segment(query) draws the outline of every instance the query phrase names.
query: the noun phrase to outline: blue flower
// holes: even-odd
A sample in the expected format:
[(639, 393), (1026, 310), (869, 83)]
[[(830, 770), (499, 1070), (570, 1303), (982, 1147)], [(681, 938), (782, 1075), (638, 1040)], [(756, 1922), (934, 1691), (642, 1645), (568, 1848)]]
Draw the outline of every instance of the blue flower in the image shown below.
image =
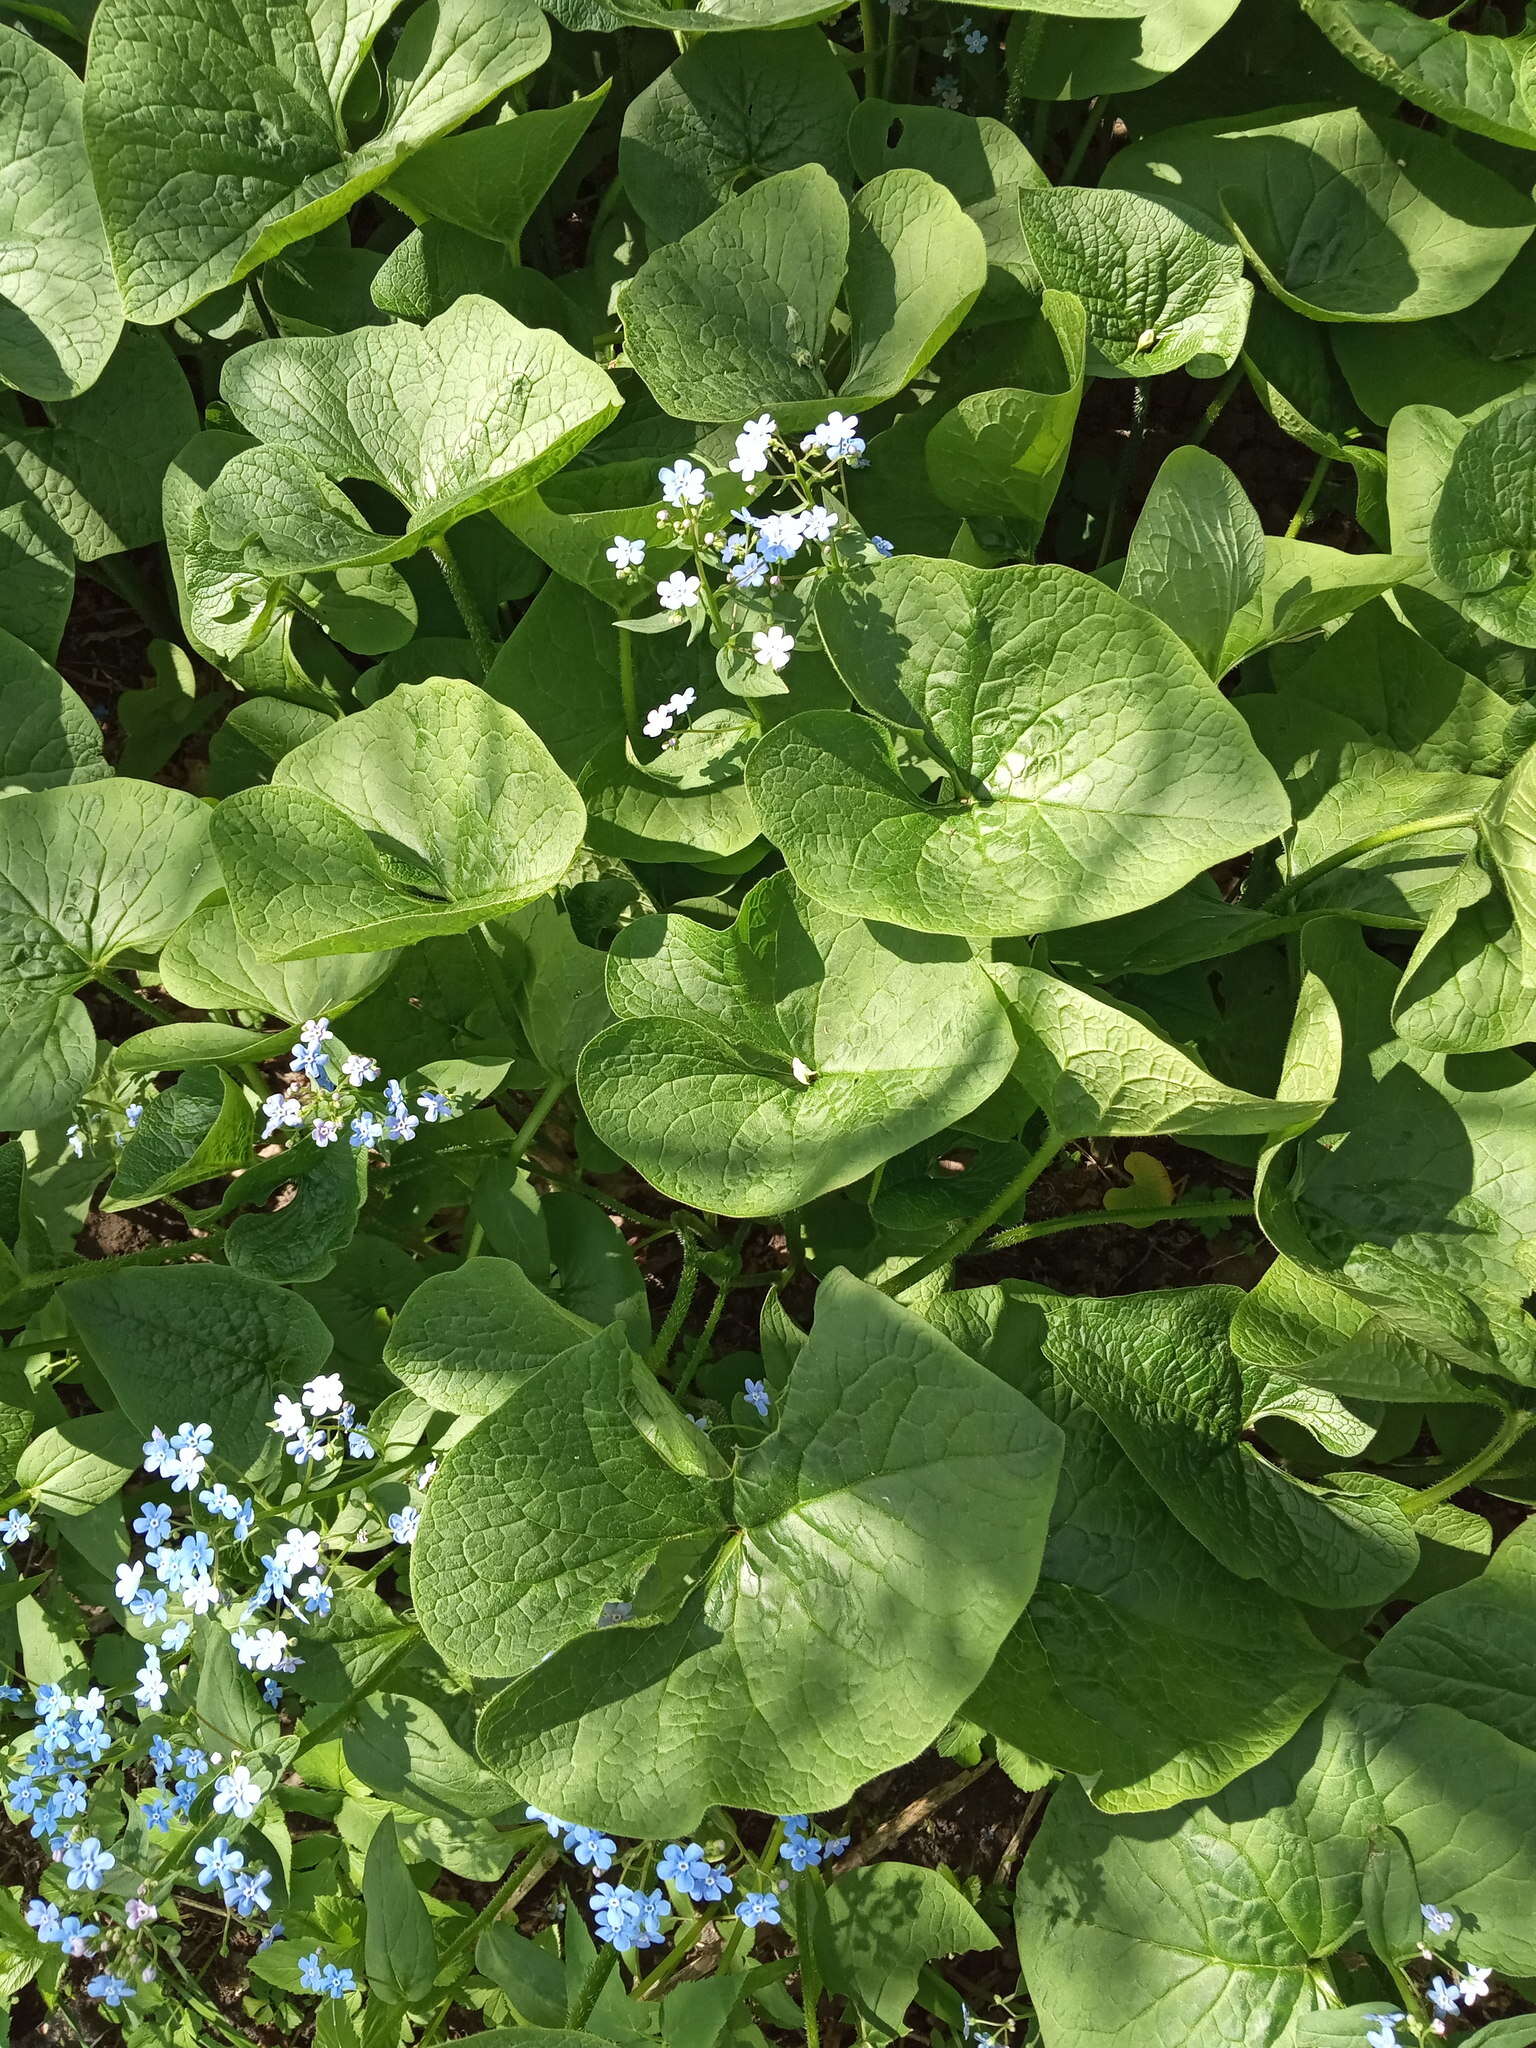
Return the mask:
[(226, 1887), (244, 1870), (244, 1853), (233, 1849), (227, 1838), (220, 1836), (207, 1846), (196, 1849), (195, 1860), (198, 1866), (198, 1883), (201, 1888)]
[(169, 1832), (174, 1810), (172, 1804), (160, 1796), (151, 1796), (144, 1800), (140, 1809), (149, 1832)]
[(790, 1834), (779, 1847), (779, 1858), (788, 1862), (794, 1871), (801, 1872), (819, 1865), (822, 1859), (822, 1847), (819, 1841), (806, 1835)]
[(158, 1783), (171, 1773), (174, 1763), (174, 1753), (170, 1743), (164, 1735), (157, 1734), (151, 1737), (148, 1747), (147, 1758)]
[(20, 1508), (12, 1508), (0, 1520), (0, 1544), (10, 1547), (29, 1540), (33, 1530), (33, 1520), (28, 1512)]
[(531, 1821), (536, 1821), (544, 1825), (551, 1838), (559, 1839), (561, 1835), (571, 1824), (531, 1805), (525, 1805), (525, 1817)]
[(773, 1892), (747, 1892), (735, 1907), (735, 1915), (744, 1925), (751, 1927), (764, 1924), (773, 1925), (782, 1925), (778, 1899)]
[(319, 1949), (299, 1959), (298, 1972), (302, 1989), (338, 2000), (356, 1989), (353, 1969), (322, 1962)]
[(1367, 2020), (1379, 2023), (1367, 2032), (1365, 2038), (1368, 2048), (1400, 2048), (1395, 2031), (1395, 2024), (1406, 2019), (1406, 2015), (1401, 2012), (1393, 2014), (1370, 2013), (1365, 2016)]
[(247, 1917), (259, 1911), (269, 1911), (271, 1902), (266, 1889), (271, 1881), (271, 1871), (264, 1867), (255, 1871), (236, 1873), (224, 1887), (223, 1900), (226, 1907), (242, 1917)]
[(221, 1814), (231, 1814), (242, 1821), (251, 1818), (262, 1800), (264, 1789), (244, 1764), (237, 1764), (216, 1780), (212, 1805), (215, 1812)]
[(275, 1679), (268, 1677), (261, 1681), (260, 1689), (263, 1699), (269, 1707), (276, 1709), (282, 1704), (282, 1688)]
[(770, 1406), (770, 1397), (764, 1380), (747, 1378), (744, 1383), (744, 1397), (748, 1404), (754, 1408), (761, 1418), (766, 1419)]
[(869, 537), (871, 546), (881, 555), (887, 557), (893, 556), (895, 551), (894, 544), (882, 536), (874, 535)]
[(71, 1775), (63, 1775), (58, 1779), (54, 1796), (60, 1818), (74, 1818), (84, 1813), (88, 1800), (88, 1787), (82, 1779)]
[(729, 579), (733, 584), (741, 588), (754, 589), (760, 587), (767, 577), (769, 564), (761, 554), (754, 550), (744, 556), (740, 562), (734, 564), (728, 571)]
[(673, 1884), (696, 1903), (718, 1901), (733, 1889), (733, 1881), (722, 1866), (711, 1865), (699, 1844), (668, 1844), (655, 1872), (661, 1881)]
[(387, 1524), (391, 1535), (399, 1544), (408, 1545), (414, 1541), (420, 1525), (420, 1511), (410, 1505), (389, 1516)]
[(1427, 1996), (1435, 2011), (1443, 2017), (1456, 2017), (1460, 2009), (1460, 1994), (1458, 1986), (1448, 1983), (1444, 1976), (1437, 1974), (1428, 1988)]
[(616, 1856), (616, 1845), (613, 1840), (594, 1828), (572, 1823), (566, 1828), (563, 1845), (566, 1851), (573, 1854), (578, 1862), (592, 1869), (600, 1875), (610, 1868)]
[(293, 1069), (300, 1074), (312, 1080), (318, 1088), (329, 1092), (334, 1085), (323, 1043), (315, 1044), (307, 1043), (302, 1039), (291, 1048), (291, 1057)]
[(210, 1759), (204, 1751), (199, 1748), (188, 1746), (182, 1748), (176, 1758), (177, 1766), (182, 1775), (190, 1779), (199, 1779), (207, 1774), (211, 1767)]
[(1429, 1931), (1439, 1937), (1450, 1933), (1455, 1925), (1454, 1915), (1435, 1905), (1428, 1903), (1421, 1903), (1421, 1915)]
[(431, 1124), (453, 1119), (456, 1112), (450, 1099), (442, 1092), (428, 1088), (417, 1096), (418, 1107), (422, 1110), (426, 1121)]
[(132, 1984), (113, 1972), (101, 1972), (88, 1981), (86, 1988), (88, 1996), (104, 2003), (115, 2010), (134, 1995)]
[(143, 1537), (147, 1546), (153, 1549), (162, 1545), (168, 1540), (172, 1525), (173, 1511), (171, 1505), (151, 1502), (144, 1504), (132, 1525), (133, 1529)]
[(368, 1149), (376, 1145), (384, 1135), (385, 1125), (375, 1113), (364, 1111), (351, 1120), (349, 1142), (353, 1149)]
[(673, 1916), (662, 1890), (645, 1893), (626, 1886), (603, 1883), (589, 1897), (589, 1908), (593, 1912), (598, 1939), (622, 1951), (647, 1948), (662, 1942), (661, 1922)]
[(98, 1838), (92, 1836), (65, 1846), (60, 1858), (65, 1868), (67, 1883), (70, 1889), (99, 1890), (108, 1872), (115, 1866), (116, 1858), (111, 1852), (105, 1850)]

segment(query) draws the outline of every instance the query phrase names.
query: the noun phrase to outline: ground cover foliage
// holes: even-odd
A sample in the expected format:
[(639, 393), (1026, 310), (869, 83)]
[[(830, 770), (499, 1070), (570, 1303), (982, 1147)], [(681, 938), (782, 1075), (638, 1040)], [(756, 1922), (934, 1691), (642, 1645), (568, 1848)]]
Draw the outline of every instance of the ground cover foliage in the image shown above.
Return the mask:
[(1029, 0), (1007, 8), (815, 0), (17, 0), (0, 7), (0, 1773), (0, 1973), (14, 2042), (732, 2048), (915, 2041), (1090, 2048), (1536, 2043), (1536, 1540), (1536, 1074), (1536, 111), (1531, 32), (1512, 5), (1422, 12), (1384, 0)]

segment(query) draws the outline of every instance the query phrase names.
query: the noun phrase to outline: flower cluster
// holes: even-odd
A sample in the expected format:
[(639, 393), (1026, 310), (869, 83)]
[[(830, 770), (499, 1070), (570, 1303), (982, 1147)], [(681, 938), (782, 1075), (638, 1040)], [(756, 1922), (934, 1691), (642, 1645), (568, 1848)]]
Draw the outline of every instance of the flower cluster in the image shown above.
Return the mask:
[[(1444, 2035), (1447, 2021), (1468, 2016), (1479, 2001), (1488, 1995), (1491, 1967), (1474, 1965), (1457, 1966), (1424, 1944), (1419, 1953), (1444, 1965), (1423, 1992), (1433, 2013), (1432, 2032)], [(1367, 2042), (1370, 2048), (1400, 2048), (1396, 2028), (1406, 2023), (1407, 2015), (1399, 2011), (1368, 2014)], [(1453, 1934), (1456, 1926), (1456, 1915), (1430, 1902), (1422, 1902), (1420, 1910), (1427, 1935), (1438, 1940)]]
[(65, 1132), (65, 1149), (76, 1159), (84, 1158), (88, 1144), (98, 1144), (105, 1136), (115, 1148), (121, 1148), (136, 1131), (144, 1112), (145, 1104), (135, 1098), (122, 1107), (120, 1124), (115, 1107), (81, 1112), (86, 1121), (70, 1123)]
[(268, 1095), (261, 1105), (264, 1122), (261, 1136), (264, 1142), (284, 1132), (302, 1130), (322, 1149), (340, 1140), (344, 1133), (353, 1149), (371, 1151), (385, 1143), (405, 1143), (413, 1140), (423, 1120), (430, 1124), (450, 1120), (457, 1112), (451, 1098), (428, 1086), (415, 1095), (415, 1114), (400, 1079), (385, 1081), (381, 1096), (371, 1092), (381, 1073), (377, 1061), (367, 1054), (349, 1053), (337, 1060), (328, 1017), (304, 1021), (291, 1052), (293, 1078), (285, 1088)]
[(797, 1873), (834, 1860), (843, 1854), (850, 1845), (851, 1837), (845, 1835), (833, 1837), (818, 1836), (810, 1829), (807, 1815), (782, 1816), (780, 1823), (784, 1837), (778, 1853)]
[(577, 1861), (601, 1875), (611, 1867), (617, 1854), (615, 1842), (599, 1830), (576, 1823), (566, 1821), (530, 1805), (525, 1808), (527, 1819), (543, 1824), (551, 1837), (560, 1841), (566, 1853), (574, 1855)]
[[(653, 585), (663, 618), (697, 631), (706, 618), (722, 653), (750, 657), (751, 666), (776, 678), (786, 667), (797, 646), (793, 631), (772, 613), (788, 567), (815, 568), (822, 562), (807, 551), (842, 541), (856, 553), (867, 547), (890, 554), (890, 543), (844, 531), (845, 514), (821, 496), (847, 466), (862, 466), (865, 448), (856, 417), (835, 411), (793, 445), (767, 413), (744, 424), (737, 437), (728, 468), (744, 485), (790, 493), (793, 501), (759, 513), (741, 505), (722, 523), (716, 510), (708, 471), (685, 456), (661, 468), (657, 476), (664, 507), (657, 515), (659, 547), (683, 549), (692, 556), (692, 565), (671, 569)], [(621, 582), (639, 577), (648, 557), (645, 539), (619, 534), (605, 552)], [(694, 692), (687, 689), (646, 714), (643, 736), (658, 739), (693, 705)], [(762, 684), (742, 694), (762, 694)]]
[(301, 1469), (334, 1456), (366, 1461), (375, 1458), (375, 1448), (366, 1430), (357, 1424), (355, 1406), (345, 1398), (342, 1381), (338, 1374), (321, 1374), (305, 1383), (298, 1398), (279, 1394), (274, 1403), (273, 1420), (267, 1425), (284, 1440), (285, 1452)]
[(332, 1999), (340, 1999), (357, 1990), (353, 1969), (322, 1961), (322, 1954), (318, 1949), (298, 1959), (298, 1972), (301, 1988)]
[(662, 1889), (644, 1893), (622, 1884), (600, 1883), (591, 1895), (589, 1902), (599, 1940), (621, 1951), (636, 1951), (660, 1944), (665, 1938), (661, 1924), (674, 1916)]

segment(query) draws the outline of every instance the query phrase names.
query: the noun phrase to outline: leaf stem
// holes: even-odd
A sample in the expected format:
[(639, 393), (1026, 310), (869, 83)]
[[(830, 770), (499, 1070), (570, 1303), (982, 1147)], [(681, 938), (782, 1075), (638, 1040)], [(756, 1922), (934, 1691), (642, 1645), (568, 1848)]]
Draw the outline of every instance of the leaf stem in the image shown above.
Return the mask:
[(1285, 538), (1295, 538), (1306, 523), (1333, 462), (1333, 458), (1325, 454), (1319, 456), (1299, 504), (1286, 529)]
[(1216, 423), (1244, 375), (1241, 361), (1226, 373), (1215, 394), (1203, 413), (1199, 424), (1191, 439), (1191, 445), (1200, 446)]
[(1271, 911), (1298, 892), (1302, 887), (1341, 867), (1364, 853), (1408, 838), (1475, 825), (1480, 815), (1480, 809), (1466, 809), (1402, 822), (1361, 838), (1288, 880), (1262, 907)]
[(881, 97), (889, 101), (894, 98), (897, 81), (900, 30), (903, 16), (890, 9), (887, 20)]
[(881, 1285), (881, 1290), (896, 1297), (967, 1251), (986, 1231), (1017, 1206), (1058, 1153), (1062, 1142), (1054, 1128), (1048, 1128), (1044, 1139), (1019, 1172), (985, 1208), (961, 1226), (939, 1246)]
[(171, 1013), (136, 991), (122, 978), (104, 967), (98, 966), (93, 969), (93, 978), (103, 987), (160, 1025), (174, 1024), (178, 1021)]
[(1208, 1218), (1250, 1216), (1255, 1212), (1252, 1198), (1234, 1197), (1222, 1200), (1213, 1199), (1161, 1206), (1131, 1207), (1084, 1211), (1035, 1222), (1028, 1222), (1000, 1231), (986, 1241), (982, 1249), (986, 1254), (1073, 1230), (1110, 1225), (1144, 1226), (1150, 1224)]
[[(558, 1851), (546, 1841), (539, 1841), (513, 1867), (485, 1905), (448, 1945), (439, 1964), (439, 1981), (452, 1963), (467, 1950), (472, 1953), (482, 1932), (556, 1860)], [(469, 1973), (461, 1973), (452, 1983), (431, 2014), (419, 2039), (418, 2048), (426, 2048), (434, 2041)]]
[(815, 1911), (816, 1887), (810, 1871), (802, 1871), (795, 1879), (796, 1913), (795, 1929), (801, 1985), (801, 1998), (806, 2048), (820, 2048), (819, 2004), (821, 1993), (821, 1983), (814, 1955), (813, 1919)]
[(1100, 569), (1109, 560), (1117, 534), (1124, 500), (1138, 468), (1142, 442), (1145, 434), (1149, 404), (1148, 390), (1145, 381), (1138, 381), (1133, 386), (1132, 417), (1124, 453), (1117, 466), (1095, 566)]
[(859, 0), (863, 62), (862, 86), (864, 98), (874, 97), (874, 71), (880, 43), (875, 10), (875, 0)]
[(692, 1303), (702, 1262), (698, 1245), (690, 1238), (683, 1238), (683, 1265), (675, 1294), (667, 1315), (652, 1347), (649, 1362), (653, 1371), (659, 1372), (665, 1365), (672, 1346), (683, 1325)]
[(431, 543), (431, 551), (437, 560), (445, 583), (459, 613), (480, 665), (482, 683), (489, 674), (497, 653), (497, 646), (460, 566), (451, 551), (445, 535)]
[(1062, 186), (1071, 185), (1081, 167), (1090, 146), (1112, 104), (1111, 98), (1105, 94), (1096, 100), (1082, 124), (1057, 183)]
[(1488, 1442), (1464, 1463), (1438, 1482), (1417, 1492), (1413, 1499), (1403, 1504), (1403, 1512), (1410, 1519), (1449, 1499), (1495, 1467), (1536, 1421), (1536, 1415), (1526, 1411), (1509, 1410)]
[(639, 2001), (650, 2001), (686, 1961), (704, 1930), (714, 1924), (713, 1916), (697, 1913), (679, 1933), (669, 1954), (631, 1988), (631, 1997)]
[(618, 635), (619, 640), (618, 659), (619, 677), (626, 737), (632, 741), (639, 734), (640, 722), (636, 692), (635, 659), (632, 633), (620, 629)]
[(557, 1103), (567, 1084), (564, 1078), (557, 1076), (548, 1083), (515, 1133), (513, 1141), (513, 1163), (520, 1163)]
[(705, 1358), (729, 1296), (731, 1282), (715, 1282), (715, 1294), (701, 1331), (688, 1350), (679, 1373), (671, 1389), (674, 1400), (678, 1399), (689, 1387), (697, 1370)]
[(585, 2027), (617, 1962), (619, 1952), (612, 1945), (604, 1944), (597, 1951), (568, 2007), (565, 2024), (568, 2031), (579, 2031)]

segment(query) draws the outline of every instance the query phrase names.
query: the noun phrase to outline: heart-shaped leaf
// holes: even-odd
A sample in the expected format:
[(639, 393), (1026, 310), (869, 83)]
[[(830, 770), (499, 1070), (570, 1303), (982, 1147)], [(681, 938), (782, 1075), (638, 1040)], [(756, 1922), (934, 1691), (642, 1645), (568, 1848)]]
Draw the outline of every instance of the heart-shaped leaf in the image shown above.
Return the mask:
[(1154, 613), (1175, 631), (1212, 677), (1221, 677), (1224, 652), (1239, 612), (1261, 591), (1266, 567), (1263, 528), (1245, 492), (1228, 466), (1198, 447), (1184, 447), (1170, 455), (1159, 470), (1132, 533), (1119, 586), (1121, 593)]
[(967, 942), (892, 931), (808, 901), (782, 873), (752, 890), (735, 925), (723, 932), (682, 916), (638, 919), (621, 932), (609, 954), (608, 995), (618, 1021), (587, 1043), (577, 1070), (583, 1105), (598, 1135), (672, 1197), (733, 1215), (770, 1214), (846, 1184), (974, 1109), (1001, 1084), (1015, 1049), (1002, 1004)]
[(100, 728), (83, 702), (51, 666), (22, 641), (0, 631), (0, 797), (108, 778), (111, 772), (103, 756)]
[(207, 809), (185, 792), (119, 778), (50, 789), (0, 800), (0, 1129), (23, 1129), (69, 1112), (93, 1070), (96, 1039), (89, 1018), (72, 993), (123, 952), (155, 953), (211, 886)]
[(344, 216), (357, 198), (383, 184), (413, 150), (454, 128), (540, 64), (549, 51), (548, 29), (538, 9), (519, 0), (442, 0), (414, 11), (394, 46), (384, 76), (384, 119), (372, 137), (352, 147), (343, 105), (397, 1), (230, 0), (212, 23), (197, 0), (105, 0), (93, 19), (85, 92), (86, 140), (128, 318), (147, 324), (163, 323), (250, 272), (280, 250)]
[(93, 384), (110, 358), (122, 327), (123, 311), (112, 276), (101, 212), (86, 160), (79, 80), (64, 60), (13, 26), (0, 27), (0, 373), (6, 383), (43, 400), (70, 399)]
[(400, 690), (369, 709), (340, 721), (283, 757), (270, 785), (232, 795), (214, 814), (213, 833), (237, 931), (258, 960), (299, 960), (334, 953), (366, 952), (467, 928), (517, 908), (554, 888), (569, 866), (582, 834), (583, 808), (571, 784), (524, 721), (472, 684), (437, 680)]
[(1182, 644), (1157, 620), (1087, 576), (1056, 566), (981, 571), (957, 563), (908, 558), (824, 583), (816, 618), (839, 673), (870, 712), (921, 738), (948, 775), (943, 800), (928, 802), (911, 785), (881, 727), (846, 713), (806, 713), (773, 728), (755, 748), (747, 781), (762, 822), (806, 891), (834, 907), (918, 929), (989, 936), (1067, 928), (1159, 900), (1212, 864), (1261, 843), (1287, 823), (1285, 797), (1236, 717)]
[(1453, 25), (1454, 15), (1425, 20), (1392, 0), (1302, 0), (1308, 15), (1350, 61), (1398, 96), (1455, 126), (1519, 148), (1536, 148), (1531, 81), (1536, 38), (1529, 29), (1508, 35), (1475, 33)]
[[(1061, 1449), (1060, 1433), (1026, 1400), (878, 1291), (836, 1271), (820, 1287), (814, 1330), (792, 1368), (775, 1432), (741, 1461), (732, 1490), (734, 1525), (691, 1589), (656, 1620), (582, 1634), (499, 1695), (480, 1722), (481, 1754), (536, 1803), (644, 1836), (689, 1830), (712, 1802), (776, 1812), (833, 1807), (872, 1774), (909, 1758), (936, 1734), (978, 1681), (1035, 1584)], [(530, 1499), (549, 1500), (548, 1460), (538, 1451), (529, 1465)], [(476, 1604), (468, 1582), (461, 1591), (461, 1618)], [(869, 1627), (872, 1597), (882, 1621)], [(494, 1432), (505, 1410), (480, 1427)]]
[(869, 407), (907, 385), (953, 332), (985, 283), (986, 255), (980, 231), (943, 187), (919, 171), (897, 170), (876, 178), (848, 205), (830, 174), (814, 164), (772, 176), (727, 202), (679, 240), (652, 253), (621, 301), (627, 353), (663, 409), (681, 419), (737, 423), (768, 408), (783, 428), (810, 427), (826, 412), (835, 396), (823, 365), (834, 310), (844, 292), (850, 326), (850, 361), (835, 395), (842, 406)]
[(1530, 471), (1536, 444), (1536, 396), (1517, 396), (1488, 412), (1467, 429), (1455, 449), (1429, 529), (1429, 563), (1435, 575), (1456, 594), (1457, 605), (1473, 623), (1520, 646), (1536, 646), (1536, 576), (1532, 573), (1531, 553), (1536, 544), (1536, 486)]

